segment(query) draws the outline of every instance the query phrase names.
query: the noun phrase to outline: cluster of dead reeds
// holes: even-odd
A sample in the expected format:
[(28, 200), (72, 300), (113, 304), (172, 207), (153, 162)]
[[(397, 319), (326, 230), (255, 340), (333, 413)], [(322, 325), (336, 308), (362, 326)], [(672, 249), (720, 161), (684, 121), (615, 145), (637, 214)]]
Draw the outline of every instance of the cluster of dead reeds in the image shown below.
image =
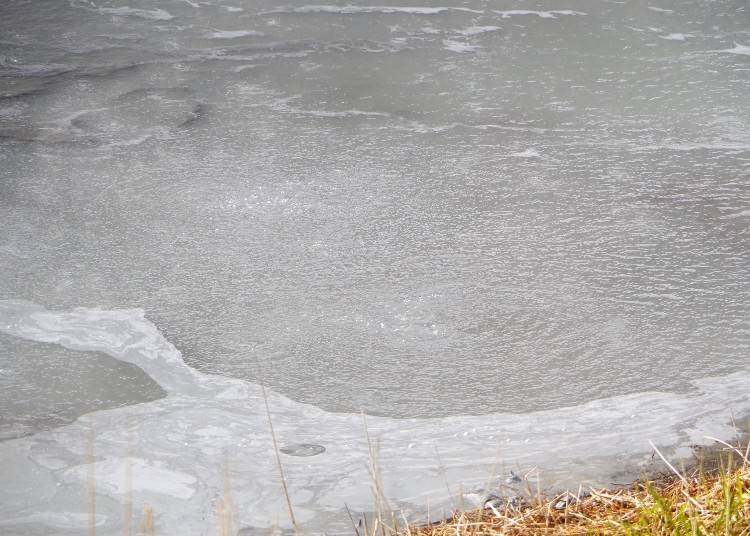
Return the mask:
[(707, 468), (699, 464), (687, 476), (678, 471), (663, 458), (671, 472), (657, 479), (646, 479), (627, 488), (562, 494), (551, 498), (531, 497), (521, 502), (493, 500), (487, 502), (484, 507), (473, 511), (456, 512), (450, 519), (420, 527), (411, 527), (401, 533), (405, 536), (557, 535), (597, 534), (602, 535), (710, 535), (739, 536), (750, 535), (750, 464), (747, 459), (750, 445), (743, 450), (722, 442), (726, 447), (718, 467)]

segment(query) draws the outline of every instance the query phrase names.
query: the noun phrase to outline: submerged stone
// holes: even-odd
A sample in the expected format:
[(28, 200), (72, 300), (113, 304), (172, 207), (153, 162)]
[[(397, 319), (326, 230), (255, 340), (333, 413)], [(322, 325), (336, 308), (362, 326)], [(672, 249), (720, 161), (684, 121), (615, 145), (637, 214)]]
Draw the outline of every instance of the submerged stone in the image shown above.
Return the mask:
[(280, 448), (280, 451), (285, 454), (292, 456), (303, 457), (308, 457), (317, 455), (326, 451), (325, 447), (315, 444), (301, 443), (299, 444), (293, 444), (284, 446)]

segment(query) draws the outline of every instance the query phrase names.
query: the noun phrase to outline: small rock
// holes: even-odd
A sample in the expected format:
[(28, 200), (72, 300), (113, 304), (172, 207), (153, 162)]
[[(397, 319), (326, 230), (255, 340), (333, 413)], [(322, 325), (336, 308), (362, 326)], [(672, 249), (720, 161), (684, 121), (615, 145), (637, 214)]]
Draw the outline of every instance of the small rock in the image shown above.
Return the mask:
[(569, 506), (578, 502), (578, 497), (570, 492), (566, 491), (554, 499), (554, 508), (557, 510), (565, 510)]
[(484, 509), (492, 510), (497, 513), (505, 511), (509, 508), (516, 508), (522, 505), (522, 499), (519, 497), (514, 495), (506, 496), (501, 496), (494, 494), (489, 494), (484, 501)]
[(326, 449), (322, 445), (302, 443), (296, 444), (286, 445), (280, 448), (279, 451), (289, 456), (306, 457), (314, 456), (323, 453)]
[(497, 508), (504, 507), (505, 503), (506, 502), (504, 498), (493, 493), (491, 493), (485, 497), (483, 503), (483, 507), (486, 509)]
[(510, 475), (505, 481), (506, 484), (513, 484), (520, 483), (522, 479), (516, 474), (511, 470)]

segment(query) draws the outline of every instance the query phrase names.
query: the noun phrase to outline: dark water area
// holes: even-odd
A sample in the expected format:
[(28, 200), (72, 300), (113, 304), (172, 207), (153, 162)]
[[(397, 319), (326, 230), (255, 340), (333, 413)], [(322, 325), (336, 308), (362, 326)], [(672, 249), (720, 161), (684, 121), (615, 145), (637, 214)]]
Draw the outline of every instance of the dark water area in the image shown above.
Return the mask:
[(0, 419), (0, 440), (13, 438), (70, 423), (80, 415), (101, 409), (119, 407), (160, 398), (166, 394), (153, 380), (135, 366), (115, 360), (106, 355), (87, 352), (73, 352), (58, 345), (42, 344), (0, 334), (0, 405), (3, 409)]

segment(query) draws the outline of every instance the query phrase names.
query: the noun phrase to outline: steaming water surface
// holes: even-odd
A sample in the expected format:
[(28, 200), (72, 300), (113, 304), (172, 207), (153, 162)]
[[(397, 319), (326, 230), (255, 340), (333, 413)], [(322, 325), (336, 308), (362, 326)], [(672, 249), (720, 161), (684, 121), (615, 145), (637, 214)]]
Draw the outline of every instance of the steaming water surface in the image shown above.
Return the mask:
[[(1, 438), (40, 433), (4, 442), (1, 470), (25, 482), (24, 463), (46, 468), (49, 475), (18, 487), (33, 497), (62, 485), (81, 491), (87, 429), (106, 421), (110, 436), (99, 440), (104, 474), (119, 466), (134, 414), (151, 433), (139, 460), (143, 479), (171, 481), (175, 486), (143, 492), (167, 512), (161, 523), (184, 523), (184, 500), (204, 510), (222, 489), (221, 476), (210, 476), (223, 456), (263, 456), (267, 440), (255, 387), (261, 380), (276, 392), (281, 430), (290, 444), (324, 444), (325, 453), (296, 462), (300, 503), (310, 528), (332, 527), (345, 497), (356, 503), (361, 421), (353, 414), (365, 409), (385, 438), (383, 456), (393, 461), (394, 494), (417, 505), (445, 490), (445, 478), (435, 472), (435, 445), (456, 479), (486, 476), (494, 459), (554, 467), (560, 479), (604, 474), (601, 465), (583, 469), (573, 461), (582, 443), (594, 458), (643, 452), (649, 437), (680, 445), (749, 405), (747, 374), (750, 339), (750, 11), (742, 0), (610, 2), (603, 0), (309, 4), (303, 2), (75, 0), (67, 2), (13, 0), (0, 7), (0, 294)], [(239, 525), (267, 527), (278, 499), (274, 467), (256, 463), (235, 485), (244, 510), (257, 509)], [(41, 534), (82, 523), (62, 501), (52, 514), (18, 492), (0, 516), (17, 533)], [(572, 434), (566, 448), (542, 440), (552, 424)], [(115, 506), (102, 507), (101, 530), (118, 533)], [(116, 506), (122, 491), (104, 482), (98, 491)], [(34, 375), (61, 379), (58, 390), (33, 381)], [(41, 431), (97, 409), (68, 427)], [(663, 414), (626, 420), (652, 406)], [(159, 397), (158, 401), (122, 409), (104, 409)], [(22, 403), (30, 390), (41, 393), (32, 404)], [(196, 450), (171, 456), (183, 442)], [(407, 465), (418, 486), (404, 484)], [(498, 455), (499, 438), (510, 446)]]

